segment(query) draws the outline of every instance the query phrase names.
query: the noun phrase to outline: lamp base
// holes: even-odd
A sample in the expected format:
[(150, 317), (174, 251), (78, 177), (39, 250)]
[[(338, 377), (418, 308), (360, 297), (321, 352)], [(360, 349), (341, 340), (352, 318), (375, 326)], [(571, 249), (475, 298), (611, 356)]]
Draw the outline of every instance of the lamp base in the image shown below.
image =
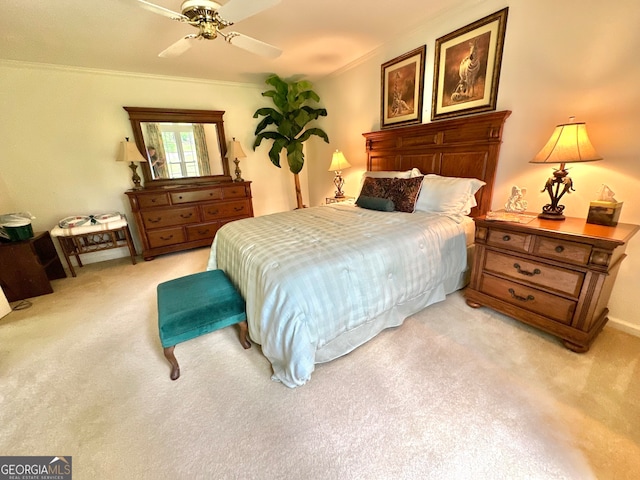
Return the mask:
[(244, 182), (244, 180), (241, 176), (241, 171), (239, 167), (239, 161), (236, 157), (236, 159), (234, 159), (235, 167), (235, 178), (232, 180), (235, 182)]
[(129, 167), (132, 171), (133, 175), (132, 176), (132, 181), (134, 184), (134, 189), (141, 189), (141, 179), (137, 172), (137, 164), (132, 161), (129, 166)]
[(336, 175), (334, 179), (334, 185), (336, 186), (335, 197), (337, 199), (341, 199), (345, 197), (344, 193), (342, 190), (342, 188), (344, 184), (344, 180), (341, 175), (341, 172), (336, 172), (335, 171)]
[(549, 220), (559, 221), (563, 221), (567, 218), (562, 214), (561, 213), (555, 214), (543, 212), (538, 215), (538, 218)]
[(554, 169), (553, 176), (549, 178), (541, 192), (547, 191), (550, 197), (551, 203), (544, 206), (541, 213), (537, 216), (540, 218), (559, 221), (565, 220), (564, 212), (565, 206), (559, 204), (560, 199), (567, 193), (574, 191), (572, 179), (568, 176), (568, 172), (565, 168), (565, 164), (561, 162), (560, 169)]

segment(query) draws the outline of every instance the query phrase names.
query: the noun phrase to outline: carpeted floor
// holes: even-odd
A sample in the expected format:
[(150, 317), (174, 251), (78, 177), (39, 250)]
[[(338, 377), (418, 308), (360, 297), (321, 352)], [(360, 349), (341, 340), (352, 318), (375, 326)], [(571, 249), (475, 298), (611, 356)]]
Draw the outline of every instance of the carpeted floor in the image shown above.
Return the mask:
[(164, 256), (133, 266), (124, 258), (78, 268), (78, 277), (54, 281), (54, 294), (33, 298), (31, 307), (0, 318), (0, 455), (72, 455), (74, 479), (557, 479), (638, 479), (640, 468), (640, 339), (606, 326), (589, 353), (581, 355), (564, 350), (559, 341), (488, 309), (469, 309), (460, 292), (406, 320), (401, 327), (388, 330), (345, 357), (317, 367), (308, 385), (292, 390), (270, 380), (270, 365), (256, 344), (245, 352), (237, 341), (237, 331), (232, 327), (180, 344), (176, 349), (183, 376), (173, 383), (157, 337), (156, 284), (206, 268), (207, 248)]

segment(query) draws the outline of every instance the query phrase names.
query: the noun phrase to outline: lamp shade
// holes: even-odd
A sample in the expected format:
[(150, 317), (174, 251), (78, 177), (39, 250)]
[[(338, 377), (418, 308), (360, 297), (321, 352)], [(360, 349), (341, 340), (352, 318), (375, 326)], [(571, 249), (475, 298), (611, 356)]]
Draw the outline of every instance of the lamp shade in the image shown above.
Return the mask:
[(246, 158), (246, 155), (243, 150), (239, 141), (234, 140), (229, 143), (229, 147), (227, 155), (227, 158), (231, 159), (240, 158)]
[(584, 123), (572, 123), (557, 125), (549, 140), (546, 144), (534, 158), (530, 163), (565, 163), (584, 162), (602, 160), (602, 158), (595, 150), (589, 139), (586, 128), (586, 124)]
[(351, 167), (351, 166), (346, 159), (344, 155), (341, 151), (337, 150), (333, 154), (331, 164), (328, 170), (331, 171), (341, 171), (347, 168)]
[(148, 162), (139, 152), (135, 143), (129, 142), (128, 138), (126, 138), (126, 141), (121, 142), (117, 158), (117, 161), (132, 162)]

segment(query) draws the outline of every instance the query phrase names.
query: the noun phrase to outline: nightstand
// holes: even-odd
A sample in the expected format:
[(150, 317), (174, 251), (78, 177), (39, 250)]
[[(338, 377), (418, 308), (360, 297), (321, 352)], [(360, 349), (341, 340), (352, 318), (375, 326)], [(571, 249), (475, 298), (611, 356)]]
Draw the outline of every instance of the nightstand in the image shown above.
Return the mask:
[(48, 231), (38, 232), (31, 239), (4, 243), (0, 243), (0, 284), (8, 301), (12, 302), (54, 292), (50, 281), (67, 277)]
[(622, 224), (612, 227), (590, 224), (583, 219), (567, 218), (564, 222), (535, 218), (528, 223), (516, 223), (490, 220), (480, 217), (476, 218), (475, 253), (470, 285), (464, 292), (468, 306), (475, 307), (486, 306), (559, 337), (568, 349), (581, 353), (586, 352), (607, 321), (607, 304), (628, 242), (640, 227), (632, 224)]
[(343, 202), (356, 199), (353, 197), (349, 196), (345, 196), (340, 198), (330, 197), (326, 197), (326, 205), (330, 204)]

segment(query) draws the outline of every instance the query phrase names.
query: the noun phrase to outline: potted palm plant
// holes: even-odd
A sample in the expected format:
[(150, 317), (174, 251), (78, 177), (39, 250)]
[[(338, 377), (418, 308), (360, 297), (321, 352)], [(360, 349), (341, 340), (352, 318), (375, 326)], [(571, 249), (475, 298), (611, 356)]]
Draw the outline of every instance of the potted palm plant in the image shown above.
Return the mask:
[[(286, 149), (287, 160), (290, 171), (294, 174), (297, 208), (304, 208), (298, 173), (299, 174), (304, 165), (303, 143), (313, 136), (321, 137), (325, 142), (329, 143), (328, 135), (321, 129), (316, 127), (309, 128), (309, 124), (321, 116), (327, 116), (327, 111), (323, 108), (314, 108), (308, 105), (309, 102), (320, 102), (319, 96), (313, 91), (311, 81), (288, 81), (281, 79), (277, 74), (272, 74), (264, 81), (274, 89), (261, 93), (266, 97), (270, 97), (275, 107), (266, 107), (258, 109), (254, 114), (254, 118), (263, 117), (256, 128), (255, 133), (256, 137), (253, 146), (254, 152), (264, 139), (274, 140), (268, 155), (275, 167), (281, 168), (280, 161), (282, 151)], [(267, 130), (272, 124), (276, 130)]]

